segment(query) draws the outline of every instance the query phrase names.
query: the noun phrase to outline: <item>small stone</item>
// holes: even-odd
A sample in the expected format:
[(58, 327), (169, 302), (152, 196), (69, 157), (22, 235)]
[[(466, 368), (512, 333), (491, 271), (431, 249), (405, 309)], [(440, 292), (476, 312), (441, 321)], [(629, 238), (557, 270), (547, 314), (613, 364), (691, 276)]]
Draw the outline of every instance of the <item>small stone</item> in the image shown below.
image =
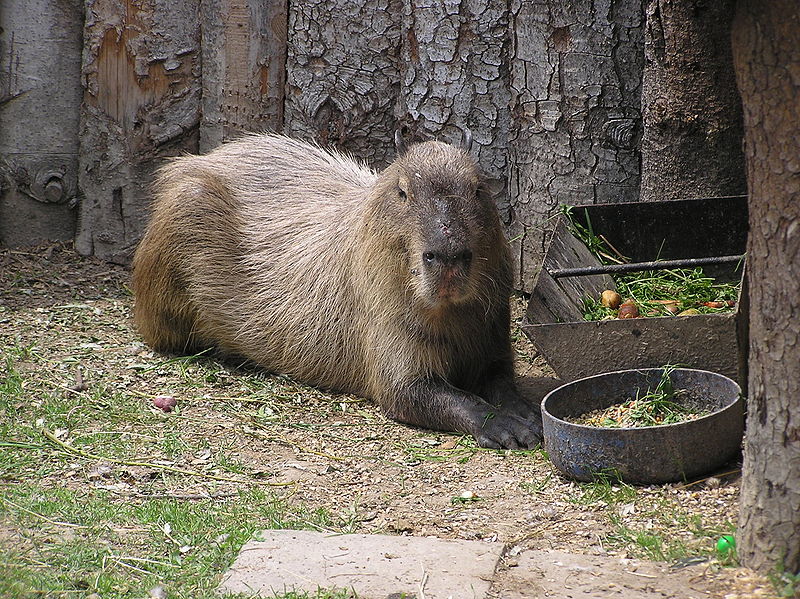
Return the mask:
[(155, 407), (160, 409), (165, 412), (171, 412), (178, 402), (174, 396), (164, 395), (160, 395), (153, 398), (152, 402)]
[(163, 585), (158, 585), (150, 589), (148, 593), (148, 597), (152, 599), (167, 599), (167, 591)]

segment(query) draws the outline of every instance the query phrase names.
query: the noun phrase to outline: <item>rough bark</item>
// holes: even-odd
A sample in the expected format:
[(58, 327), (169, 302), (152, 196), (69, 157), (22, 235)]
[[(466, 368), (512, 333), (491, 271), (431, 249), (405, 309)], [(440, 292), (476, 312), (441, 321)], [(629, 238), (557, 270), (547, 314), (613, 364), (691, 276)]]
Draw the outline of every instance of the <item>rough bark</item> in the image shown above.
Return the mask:
[(393, 138), (395, 127), (393, 110), (397, 95), (399, 77), (398, 56), (400, 42), (399, 21), (399, 0), (367, 0), (357, 3), (346, 0), (312, 0), (291, 4), (288, 29), (287, 77), (284, 131), (291, 135), (344, 149), (374, 165), (383, 166), (394, 156)]
[(768, 573), (777, 566), (793, 573), (800, 571), (800, 104), (800, 20), (795, 0), (764, 1), (740, 0), (733, 30), (733, 49), (737, 80), (743, 103), (749, 202), (750, 233), (748, 243), (748, 265), (750, 296), (750, 343), (747, 439), (743, 471), (738, 553), (743, 564)]
[(519, 257), (519, 282), (525, 290), (530, 290), (533, 276), (541, 264), (546, 237), (559, 204), (576, 205), (637, 200), (640, 180), (639, 142), (643, 30), (643, 0), (578, 1), (567, 3), (551, 0), (535, 3), (512, 0), (511, 98), (512, 120), (509, 144), (509, 187), (514, 219), (509, 230)]
[(642, 102), (643, 121), (641, 201), (653, 201), (695, 197), (715, 197), (745, 193), (746, 187), (742, 137), (741, 105), (736, 86), (729, 40), (734, 0), (711, 2), (704, 0), (648, 0)]
[(283, 98), (285, 83), (287, 16), (287, 0), (266, 0), (258, 2), (243, 0), (201, 0), (202, 38), (202, 119), (200, 131), (200, 152), (206, 152), (241, 132), (270, 130), (281, 131), (283, 124)]
[(473, 137), (473, 150), (486, 174), (489, 185), (500, 206), (502, 216), (508, 225), (510, 217), (505, 181), (507, 136), (509, 122), (508, 55), (508, 9), (506, 0), (445, 0), (441, 2), (422, 0), (408, 0), (404, 3), (402, 20), (403, 38), (401, 77), (402, 84), (397, 111), (399, 122), (406, 127), (411, 138), (436, 138), (448, 141), (460, 141), (464, 128), (469, 128)]
[(33, 244), (46, 239), (71, 240), (75, 229), (74, 199), (77, 193), (79, 112), (82, 95), (80, 84), (80, 58), (83, 23), (83, 0), (55, 2), (48, 0), (11, 0), (0, 9), (0, 243), (11, 246)]
[(115, 262), (127, 263), (142, 232), (147, 216), (148, 188), (154, 171), (164, 157), (198, 149), (197, 138), (200, 109), (200, 38), (198, 16), (199, 0), (178, 4), (164, 0), (151, 0), (139, 3), (128, 0), (87, 0), (82, 75), (85, 92), (81, 114), (80, 141), (81, 146), (79, 184), (83, 194), (76, 244), (78, 251)]

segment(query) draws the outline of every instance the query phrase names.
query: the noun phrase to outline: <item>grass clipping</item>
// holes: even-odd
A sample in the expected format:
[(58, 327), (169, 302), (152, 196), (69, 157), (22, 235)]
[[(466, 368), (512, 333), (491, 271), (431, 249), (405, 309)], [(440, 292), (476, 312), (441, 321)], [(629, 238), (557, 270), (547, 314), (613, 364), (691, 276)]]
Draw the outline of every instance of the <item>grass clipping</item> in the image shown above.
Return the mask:
[(708, 410), (696, 408), (694, 401), (686, 401), (690, 399), (688, 390), (675, 389), (670, 376), (676, 367), (668, 366), (663, 369), (660, 379), (654, 388), (649, 388), (642, 394), (638, 389), (635, 397), (602, 409), (595, 410), (567, 419), (571, 423), (587, 426), (610, 428), (637, 428), (675, 424), (695, 419), (708, 414)]
[[(678, 268), (646, 271), (612, 276), (620, 297), (636, 306), (636, 317), (658, 317), (721, 313), (734, 311), (738, 299), (740, 283), (721, 282), (705, 275), (701, 267), (682, 269)], [(586, 213), (588, 226), (584, 226), (573, 218), (571, 206), (562, 206), (562, 214), (567, 218), (571, 233), (585, 245), (603, 265), (628, 263), (629, 259), (616, 250), (604, 236), (596, 234)], [(607, 320), (620, 317), (617, 307), (611, 308), (603, 305), (599, 297), (586, 297), (582, 299), (584, 320), (589, 321)]]

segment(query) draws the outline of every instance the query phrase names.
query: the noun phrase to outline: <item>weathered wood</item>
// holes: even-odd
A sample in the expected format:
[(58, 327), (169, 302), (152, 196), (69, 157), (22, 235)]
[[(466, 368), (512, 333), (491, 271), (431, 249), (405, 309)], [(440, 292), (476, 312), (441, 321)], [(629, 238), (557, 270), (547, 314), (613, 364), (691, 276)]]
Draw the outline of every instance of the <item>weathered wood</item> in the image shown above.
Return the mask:
[(583, 243), (571, 234), (565, 218), (560, 217), (548, 246), (548, 250), (541, 269), (537, 275), (528, 306), (527, 316), (529, 323), (541, 323), (583, 321), (583, 314), (580, 308), (583, 299), (587, 297), (597, 298), (606, 289), (616, 289), (614, 281), (609, 275), (594, 275), (582, 277), (553, 278), (548, 271), (585, 266), (600, 266), (600, 262)]
[(79, 112), (82, 95), (80, 83), (80, 58), (83, 23), (83, 0), (66, 0), (56, 3), (49, 0), (9, 0), (0, 8), (0, 243), (12, 246), (33, 244), (46, 239), (66, 240), (73, 238), (75, 227), (74, 199), (77, 193)]
[(800, 21), (795, 0), (764, 1), (742, 0), (738, 1), (732, 39), (736, 75), (744, 111), (745, 148), (749, 194), (750, 231), (747, 244), (750, 312), (750, 342), (747, 435), (742, 473), (741, 503), (737, 549), (742, 564), (767, 574), (800, 572), (800, 119)]
[(508, 57), (508, 8), (506, 0), (445, 0), (441, 2), (422, 0), (408, 0), (403, 5), (403, 45), (401, 67), (402, 83), (397, 113), (414, 137), (422, 138), (435, 137), (443, 140), (458, 141), (465, 127), (472, 132), (473, 150), (483, 168), (490, 188), (498, 202), (502, 218), (507, 225), (511, 219), (505, 182), (507, 134), (509, 122)]
[(200, 0), (202, 25), (202, 118), (200, 132), (200, 151), (205, 153), (224, 141), (246, 131), (281, 131), (283, 124), (283, 108), (286, 66), (287, 0)]
[(746, 193), (746, 184), (742, 140), (743, 136), (741, 102), (737, 91), (730, 47), (730, 24), (734, 13), (732, 0), (709, 2), (702, 0), (649, 0), (647, 6), (647, 22), (645, 38), (645, 66), (643, 74), (642, 101), (643, 120), (641, 201), (656, 201), (680, 198), (725, 196)]
[(291, 4), (288, 31), (287, 78), (284, 131), (291, 135), (344, 149), (376, 166), (385, 166), (394, 156), (393, 138), (396, 127), (393, 113), (399, 80), (398, 55), (400, 43), (399, 14), (400, 0), (367, 0), (357, 3), (346, 0), (313, 0)]
[(509, 231), (519, 258), (519, 285), (528, 290), (544, 255), (544, 239), (559, 204), (577, 205), (606, 202), (634, 201), (638, 199), (639, 169), (638, 132), (641, 126), (640, 107), (643, 31), (643, 0), (621, 0), (562, 2), (556, 0), (534, 3), (513, 0), (511, 4), (511, 100), (512, 120), (509, 137), (509, 190), (514, 218)]
[(81, 115), (80, 138), (81, 147), (79, 184), (84, 195), (75, 246), (83, 254), (93, 254), (113, 262), (127, 263), (143, 230), (147, 214), (148, 188), (154, 170), (164, 157), (198, 149), (197, 138), (200, 113), (200, 40), (198, 16), (199, 0), (177, 4), (164, 0), (141, 4), (118, 0), (87, 0), (82, 73), (85, 92)]

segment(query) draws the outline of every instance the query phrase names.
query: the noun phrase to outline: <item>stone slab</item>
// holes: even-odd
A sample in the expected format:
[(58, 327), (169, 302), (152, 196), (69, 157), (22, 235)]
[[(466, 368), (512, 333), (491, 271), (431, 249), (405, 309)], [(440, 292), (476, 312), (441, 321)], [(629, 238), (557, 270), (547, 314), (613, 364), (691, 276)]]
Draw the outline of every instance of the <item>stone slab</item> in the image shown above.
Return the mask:
[(487, 596), (503, 547), (500, 543), (379, 535), (332, 535), (308, 531), (282, 530), (266, 530), (257, 539), (246, 543), (232, 566), (224, 576), (219, 591), (224, 592), (247, 593), (270, 598), (277, 592), (296, 591), (316, 592), (319, 588), (352, 588), (360, 599), (385, 599), (393, 597), (436, 599), (481, 599)]
[(703, 574), (707, 564), (672, 569), (668, 564), (639, 560), (577, 554), (554, 550), (525, 550), (516, 557), (504, 559), (508, 567), (497, 571), (491, 596), (503, 599), (705, 599), (715, 596), (705, 580)]

